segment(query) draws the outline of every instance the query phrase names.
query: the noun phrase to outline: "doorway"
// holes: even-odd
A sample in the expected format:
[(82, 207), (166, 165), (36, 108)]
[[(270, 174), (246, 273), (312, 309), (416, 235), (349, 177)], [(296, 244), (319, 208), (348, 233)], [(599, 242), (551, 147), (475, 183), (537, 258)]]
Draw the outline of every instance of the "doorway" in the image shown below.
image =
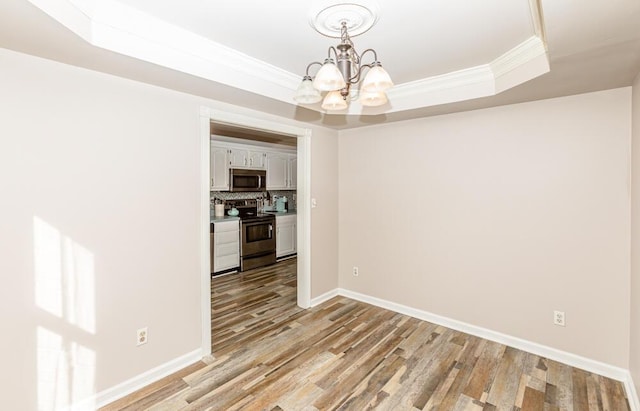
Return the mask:
[(260, 134), (274, 134), (296, 139), (297, 165), (297, 266), (297, 305), (302, 308), (309, 308), (311, 299), (310, 282), (310, 146), (311, 130), (247, 116), (216, 110), (206, 107), (200, 108), (201, 176), (201, 284), (202, 352), (203, 356), (209, 355), (211, 351), (211, 286), (209, 236), (210, 201), (209, 172), (209, 162), (210, 128), (211, 123), (234, 127), (238, 129), (253, 130)]

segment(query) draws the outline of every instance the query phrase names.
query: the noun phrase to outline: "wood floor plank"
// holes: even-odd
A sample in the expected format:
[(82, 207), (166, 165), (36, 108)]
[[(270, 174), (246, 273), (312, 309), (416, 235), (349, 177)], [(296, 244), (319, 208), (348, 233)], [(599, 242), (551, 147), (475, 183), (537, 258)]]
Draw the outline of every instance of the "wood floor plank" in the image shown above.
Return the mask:
[(501, 358), (506, 347), (497, 343), (487, 341), (483, 346), (484, 348), (480, 354), (475, 366), (472, 371), (472, 375), (467, 385), (462, 392), (466, 395), (477, 400), (483, 400), (483, 394), (488, 393), (492, 385), (499, 367)]
[[(458, 370), (456, 377), (448, 391), (440, 404), (440, 409), (453, 409), (457, 406), (462, 390), (466, 387), (469, 382), (478, 359), (476, 355), (477, 348), (481, 343), (482, 339), (471, 336), (467, 336), (464, 348), (456, 360), (456, 367)], [(477, 403), (476, 405), (470, 403), (466, 406), (472, 408), (477, 407)]]
[(573, 391), (573, 407), (575, 411), (584, 410), (590, 410), (589, 399), (587, 383), (588, 373), (585, 371), (578, 369), (572, 369)]
[[(125, 410), (129, 407), (142, 401), (146, 401), (147, 398), (156, 396), (158, 393), (162, 393), (167, 388), (178, 382), (182, 381), (182, 379), (207, 366), (204, 362), (200, 361), (179, 371), (161, 379), (158, 381), (139, 390), (132, 394), (101, 408), (102, 411), (108, 411)], [(143, 407), (139, 407), (136, 409), (145, 408)]]
[(219, 410), (266, 411), (370, 410), (506, 411), (629, 411), (630, 407), (622, 383), (490, 341), (343, 297), (336, 297), (306, 311), (296, 306), (296, 258), (270, 266), (212, 279), (212, 356), (105, 407), (103, 411), (130, 410), (175, 411)]
[(385, 385), (393, 376), (406, 362), (404, 358), (392, 355), (385, 358), (369, 375), (355, 389), (352, 395), (347, 398), (338, 408), (340, 410), (359, 410), (366, 409), (368, 405), (374, 402), (378, 397), (382, 389)]
[(526, 353), (511, 347), (507, 347), (500, 361), (499, 368), (487, 399), (487, 403), (494, 405), (500, 410), (509, 408), (515, 405), (516, 398), (521, 376), (523, 370)]
[(530, 387), (525, 387), (524, 398), (522, 404), (521, 411), (539, 411), (544, 409), (544, 400), (545, 396), (543, 392), (536, 390)]

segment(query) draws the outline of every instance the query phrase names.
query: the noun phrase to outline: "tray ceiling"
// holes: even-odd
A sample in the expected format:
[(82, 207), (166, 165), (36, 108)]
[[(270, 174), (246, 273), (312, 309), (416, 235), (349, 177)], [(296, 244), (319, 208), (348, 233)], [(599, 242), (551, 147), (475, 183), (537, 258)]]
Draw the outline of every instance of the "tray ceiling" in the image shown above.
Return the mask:
[(427, 2), (408, 0), (358, 0), (378, 7), (379, 19), (369, 31), (352, 39), (358, 49), (375, 48), (382, 63), (397, 85), (389, 91), (390, 105), (363, 109), (353, 102), (348, 112), (330, 115), (311, 107), (295, 105), (293, 96), (307, 63), (325, 58), (327, 47), (336, 45), (338, 40), (322, 36), (309, 25), (309, 15), (335, 2), (327, 0), (269, 2), (253, 0), (230, 2), (130, 0), (14, 0), (0, 5), (0, 46), (271, 113), (336, 128), (343, 128), (596, 90), (629, 85), (640, 69), (640, 33), (637, 22), (640, 17), (640, 4), (633, 0), (558, 2), (550, 0), (435, 0)]

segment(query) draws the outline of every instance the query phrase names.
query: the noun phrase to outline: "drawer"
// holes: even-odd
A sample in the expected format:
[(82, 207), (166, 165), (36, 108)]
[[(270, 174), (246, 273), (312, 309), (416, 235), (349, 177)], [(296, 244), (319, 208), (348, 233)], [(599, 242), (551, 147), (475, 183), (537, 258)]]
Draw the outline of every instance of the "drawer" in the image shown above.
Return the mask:
[(223, 222), (215, 222), (214, 225), (215, 234), (217, 235), (222, 232), (239, 231), (239, 223), (238, 219), (233, 221)]
[(215, 238), (215, 242), (216, 246), (220, 244), (234, 243), (237, 244), (239, 243), (239, 232), (237, 231), (221, 232), (216, 231), (214, 234)]
[(215, 271), (217, 272), (231, 268), (239, 267), (239, 254), (235, 253), (237, 254), (220, 257), (215, 258)]
[(276, 216), (276, 223), (277, 225), (284, 224), (294, 224), (297, 220), (297, 216), (295, 215), (287, 215), (285, 216)]
[(219, 244), (215, 246), (215, 253), (216, 257), (226, 256), (234, 254), (239, 254), (239, 244), (237, 243), (228, 243), (224, 244)]

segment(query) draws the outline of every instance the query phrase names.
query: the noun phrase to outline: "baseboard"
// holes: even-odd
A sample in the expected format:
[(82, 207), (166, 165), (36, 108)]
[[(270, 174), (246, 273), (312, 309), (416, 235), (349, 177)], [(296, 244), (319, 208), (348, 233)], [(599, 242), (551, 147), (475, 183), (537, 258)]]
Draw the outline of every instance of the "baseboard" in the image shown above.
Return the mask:
[(339, 295), (339, 289), (334, 289), (317, 297), (312, 299), (310, 303), (310, 307), (313, 307), (323, 303)]
[(132, 378), (104, 391), (98, 393), (92, 403), (96, 405), (96, 409), (104, 406), (138, 390), (186, 367), (202, 359), (202, 352), (200, 348), (191, 352), (181, 356)]
[(627, 371), (627, 377), (624, 382), (628, 400), (632, 411), (640, 411), (640, 401), (631, 373)]
[(284, 255), (280, 257), (277, 257), (276, 261), (278, 262), (287, 260), (292, 259), (297, 257), (297, 253), (293, 253), (293, 254)]
[[(426, 321), (469, 334), (506, 345), (575, 367), (620, 381), (625, 383), (629, 378), (628, 370), (583, 357), (567, 352), (477, 326), (396, 303), (348, 290), (344, 289), (337, 289), (325, 295), (332, 293), (363, 302)], [(631, 395), (631, 391), (627, 392)]]

